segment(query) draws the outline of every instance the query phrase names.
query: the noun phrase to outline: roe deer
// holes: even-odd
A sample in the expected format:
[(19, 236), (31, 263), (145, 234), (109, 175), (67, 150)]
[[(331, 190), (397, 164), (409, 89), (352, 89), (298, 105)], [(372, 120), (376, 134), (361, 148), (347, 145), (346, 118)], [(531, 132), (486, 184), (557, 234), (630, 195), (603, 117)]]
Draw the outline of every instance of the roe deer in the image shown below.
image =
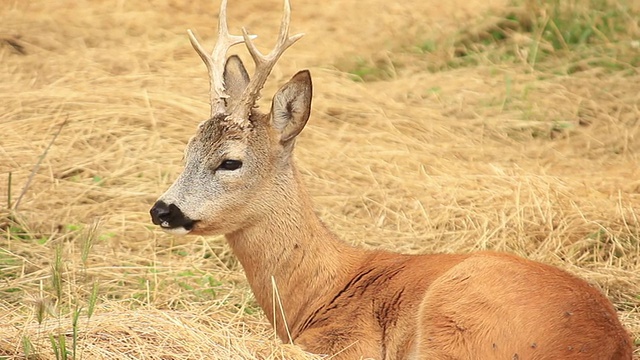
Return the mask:
[[(608, 359), (632, 359), (632, 344), (611, 303), (601, 292), (584, 281), (560, 269), (507, 254), (493, 253), (408, 255), (361, 249), (341, 241), (318, 219), (293, 160), (294, 142), (310, 117), (312, 86), (309, 70), (300, 71), (274, 94), (270, 114), (259, 113), (256, 106), (260, 91), (277, 60), (302, 34), (289, 36), (290, 4), (285, 0), (284, 13), (276, 46), (266, 57), (259, 52), (244, 28), (242, 37), (230, 35), (226, 23), (226, 0), (222, 0), (219, 18), (219, 38), (211, 54), (206, 52), (193, 34), (189, 32), (191, 43), (208, 68), (210, 83), (211, 117), (200, 125), (186, 147), (184, 170), (175, 182), (158, 200), (150, 211), (153, 223), (173, 234), (225, 235), (229, 245), (241, 263), (255, 297), (282, 341), (292, 342), (313, 353), (333, 355), (335, 359)], [(238, 56), (225, 57), (228, 47), (244, 42), (257, 67), (251, 79)], [(275, 283), (280, 299), (274, 305), (273, 290)]]

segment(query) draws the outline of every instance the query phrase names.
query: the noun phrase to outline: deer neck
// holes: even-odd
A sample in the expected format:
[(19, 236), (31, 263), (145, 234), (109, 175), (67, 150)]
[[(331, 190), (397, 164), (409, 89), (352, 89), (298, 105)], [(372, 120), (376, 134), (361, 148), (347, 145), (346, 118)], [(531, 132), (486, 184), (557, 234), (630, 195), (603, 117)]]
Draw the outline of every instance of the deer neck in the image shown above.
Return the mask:
[(252, 290), (258, 303), (264, 311), (280, 338), (285, 342), (295, 339), (307, 317), (333, 294), (346, 280), (362, 260), (363, 251), (345, 243), (328, 230), (314, 212), (311, 201), (294, 167), (286, 179), (279, 179), (275, 203), (270, 204), (271, 210), (269, 214), (247, 227), (226, 235), (229, 244), (242, 265)]

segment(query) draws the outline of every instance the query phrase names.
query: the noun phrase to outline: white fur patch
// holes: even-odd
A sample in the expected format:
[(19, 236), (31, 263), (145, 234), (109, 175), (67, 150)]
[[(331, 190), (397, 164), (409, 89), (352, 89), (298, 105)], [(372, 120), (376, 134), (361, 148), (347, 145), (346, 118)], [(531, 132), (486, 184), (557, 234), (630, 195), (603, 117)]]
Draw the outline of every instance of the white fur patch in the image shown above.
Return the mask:
[(185, 227), (167, 228), (161, 227), (163, 231), (164, 231), (170, 234), (178, 236), (182, 236), (186, 235), (191, 231), (184, 228)]

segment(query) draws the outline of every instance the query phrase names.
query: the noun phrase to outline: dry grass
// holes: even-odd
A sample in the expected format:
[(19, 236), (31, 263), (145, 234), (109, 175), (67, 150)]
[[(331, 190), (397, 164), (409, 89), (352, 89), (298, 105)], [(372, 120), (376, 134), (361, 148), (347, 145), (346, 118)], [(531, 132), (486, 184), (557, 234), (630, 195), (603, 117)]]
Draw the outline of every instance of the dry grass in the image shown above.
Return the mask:
[[(508, 251), (565, 268), (599, 286), (613, 300), (625, 325), (640, 338), (640, 224), (639, 220), (640, 76), (630, 61), (612, 69), (556, 52), (537, 65), (529, 61), (532, 44), (549, 47), (535, 33), (515, 32), (506, 41), (475, 48), (459, 24), (483, 24), (510, 9), (501, 1), (453, 1), (437, 6), (425, 1), (343, 1), (319, 5), (311, 1), (294, 1), (293, 30), (309, 34), (281, 60), (264, 92), (268, 95), (298, 68), (311, 67), (315, 91), (313, 116), (297, 145), (298, 161), (322, 218), (347, 241), (406, 252), (465, 252), (483, 248)], [(180, 172), (183, 146), (208, 111), (206, 72), (189, 46), (184, 29), (192, 26), (207, 40), (213, 33), (216, 5), (210, 1), (155, 0), (143, 2), (58, 1), (5, 1), (0, 7), (0, 198), (4, 208), (9, 191), (14, 204), (60, 124), (68, 121), (37, 169), (17, 209), (0, 212), (0, 358), (55, 359), (50, 333), (57, 345), (62, 337), (70, 350), (76, 328), (77, 359), (312, 358), (294, 347), (280, 344), (253, 300), (241, 270), (221, 238), (173, 238), (151, 227), (147, 209)], [(237, 30), (241, 24), (268, 40), (275, 35), (280, 9), (279, 0), (230, 2), (230, 23)], [(640, 34), (635, 19), (620, 37), (602, 46), (633, 57)], [(380, 81), (356, 82), (344, 70), (367, 64)], [(473, 65), (456, 58), (460, 46), (475, 53)], [(425, 54), (413, 49), (431, 38), (438, 48)], [(89, 317), (94, 283), (99, 285), (95, 311)]]

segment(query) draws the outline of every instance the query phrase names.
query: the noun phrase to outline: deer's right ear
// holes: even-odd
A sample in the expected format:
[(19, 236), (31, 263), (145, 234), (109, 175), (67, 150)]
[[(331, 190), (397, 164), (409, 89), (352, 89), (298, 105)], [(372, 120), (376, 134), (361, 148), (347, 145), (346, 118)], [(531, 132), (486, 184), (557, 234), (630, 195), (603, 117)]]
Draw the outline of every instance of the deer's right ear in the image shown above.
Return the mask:
[(280, 142), (284, 144), (288, 143), (298, 135), (302, 130), (307, 122), (310, 115), (312, 95), (312, 84), (310, 74), (308, 70), (303, 70), (294, 75), (290, 81), (280, 88), (273, 98), (271, 113), (272, 124), (280, 133)]
[(248, 84), (250, 79), (241, 59), (236, 55), (232, 55), (226, 61), (223, 75), (226, 93), (230, 97), (227, 101), (228, 108), (232, 110), (233, 106), (228, 102), (238, 101)]

